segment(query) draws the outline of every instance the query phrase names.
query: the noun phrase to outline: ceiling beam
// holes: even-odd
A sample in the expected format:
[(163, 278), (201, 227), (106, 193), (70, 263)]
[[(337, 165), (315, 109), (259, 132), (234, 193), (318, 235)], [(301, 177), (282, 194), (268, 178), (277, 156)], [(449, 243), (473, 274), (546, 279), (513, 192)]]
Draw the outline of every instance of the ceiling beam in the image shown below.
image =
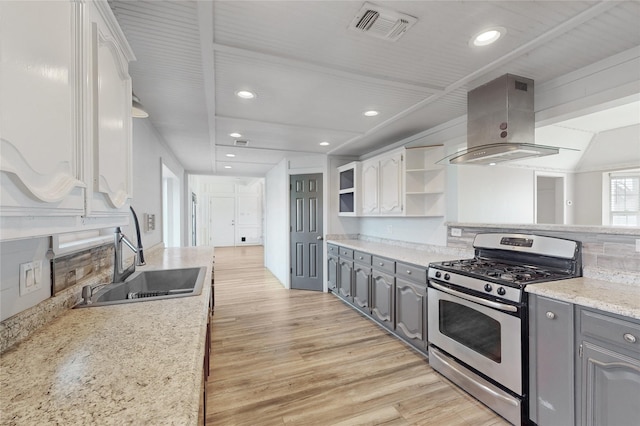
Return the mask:
[(216, 152), (215, 148), (216, 144), (215, 119), (215, 85), (214, 72), (215, 68), (213, 51), (211, 46), (213, 42), (213, 2), (197, 2), (198, 16), (198, 23), (200, 38), (200, 44), (202, 61), (205, 99), (207, 110), (207, 116), (209, 136), (211, 172), (216, 173)]
[(213, 47), (214, 51), (240, 56), (276, 64), (288, 66), (331, 75), (348, 79), (353, 80), (402, 89), (432, 94), (442, 92), (444, 88), (402, 80), (393, 79), (368, 73), (358, 72), (325, 65), (313, 62), (267, 53), (260, 52), (248, 49), (235, 47), (218, 43), (213, 43)]

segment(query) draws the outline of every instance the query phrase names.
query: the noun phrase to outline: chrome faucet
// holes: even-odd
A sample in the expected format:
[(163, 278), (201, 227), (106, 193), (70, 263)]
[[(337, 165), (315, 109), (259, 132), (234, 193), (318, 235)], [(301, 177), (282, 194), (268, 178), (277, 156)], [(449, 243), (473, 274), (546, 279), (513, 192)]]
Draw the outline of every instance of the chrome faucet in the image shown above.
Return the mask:
[[(121, 282), (134, 272), (135, 272), (135, 267), (138, 262), (138, 249), (133, 244), (122, 232), (120, 226), (115, 228), (114, 238), (115, 254), (114, 267), (113, 282)], [(123, 241), (136, 255), (136, 258), (132, 264), (125, 269), (123, 266), (122, 245)]]

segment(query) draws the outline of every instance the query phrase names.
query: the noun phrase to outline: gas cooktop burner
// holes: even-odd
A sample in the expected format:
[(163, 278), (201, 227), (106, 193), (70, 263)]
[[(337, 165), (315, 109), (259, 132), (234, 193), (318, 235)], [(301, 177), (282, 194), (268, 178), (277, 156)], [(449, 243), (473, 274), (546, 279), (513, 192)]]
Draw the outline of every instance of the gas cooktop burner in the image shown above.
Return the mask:
[(477, 277), (487, 277), (510, 283), (521, 284), (540, 281), (552, 280), (567, 277), (563, 274), (530, 266), (513, 265), (487, 259), (474, 258), (451, 261), (440, 262), (440, 266), (449, 270), (459, 272), (463, 272), (467, 275)]

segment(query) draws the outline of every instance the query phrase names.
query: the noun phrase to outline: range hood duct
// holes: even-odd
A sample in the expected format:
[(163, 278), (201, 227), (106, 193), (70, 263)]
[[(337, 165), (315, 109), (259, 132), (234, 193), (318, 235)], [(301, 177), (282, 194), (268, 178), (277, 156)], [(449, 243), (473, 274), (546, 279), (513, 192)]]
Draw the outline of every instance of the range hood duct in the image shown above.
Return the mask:
[(450, 164), (492, 165), (502, 162), (558, 154), (559, 148), (535, 144), (534, 80), (509, 74), (507, 74), (468, 92), (467, 150), (455, 154), (449, 159)]

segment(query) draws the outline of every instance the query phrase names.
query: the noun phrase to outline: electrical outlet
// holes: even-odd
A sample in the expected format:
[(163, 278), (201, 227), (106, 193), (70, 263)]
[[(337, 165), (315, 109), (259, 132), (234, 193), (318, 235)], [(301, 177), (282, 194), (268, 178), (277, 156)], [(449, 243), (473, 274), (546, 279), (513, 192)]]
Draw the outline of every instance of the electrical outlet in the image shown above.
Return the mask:
[(461, 237), (462, 235), (462, 230), (459, 228), (451, 228), (451, 236), (454, 237)]
[(393, 233), (393, 229), (392, 225), (387, 225), (387, 233), (390, 235), (394, 234)]
[(636, 252), (640, 252), (640, 239), (636, 239)]
[(19, 282), (19, 293), (21, 297), (39, 289), (42, 287), (42, 260), (37, 261), (27, 262), (19, 265), (20, 269)]

